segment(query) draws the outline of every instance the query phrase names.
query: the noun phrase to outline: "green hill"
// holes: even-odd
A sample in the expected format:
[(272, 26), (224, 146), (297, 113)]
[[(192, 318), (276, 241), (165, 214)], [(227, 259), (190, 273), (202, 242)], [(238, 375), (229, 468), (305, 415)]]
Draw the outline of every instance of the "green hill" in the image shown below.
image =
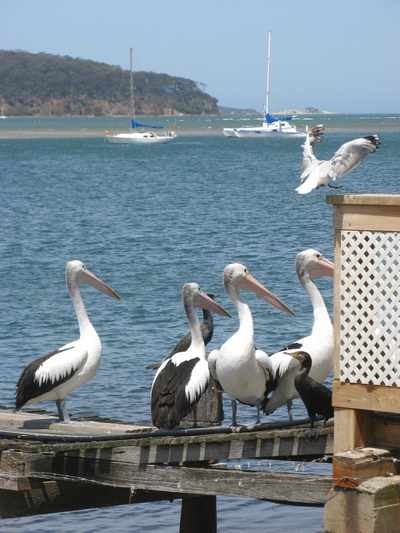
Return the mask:
[[(119, 67), (93, 61), (42, 53), (34, 54), (23, 51), (0, 51), (0, 104), (4, 105), (5, 115), (117, 115), (129, 113), (129, 72)], [(139, 71), (134, 73), (136, 114), (171, 114), (178, 113), (191, 114), (218, 113), (217, 100), (203, 91), (193, 80), (150, 72)]]

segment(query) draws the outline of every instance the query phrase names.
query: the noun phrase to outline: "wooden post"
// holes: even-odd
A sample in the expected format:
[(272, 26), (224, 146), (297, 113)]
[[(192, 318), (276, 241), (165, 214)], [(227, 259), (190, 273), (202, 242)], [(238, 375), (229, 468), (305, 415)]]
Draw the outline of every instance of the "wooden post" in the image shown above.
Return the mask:
[(182, 498), (182, 504), (180, 526), (180, 533), (217, 533), (217, 523), (216, 500), (216, 496), (200, 496), (184, 495)]

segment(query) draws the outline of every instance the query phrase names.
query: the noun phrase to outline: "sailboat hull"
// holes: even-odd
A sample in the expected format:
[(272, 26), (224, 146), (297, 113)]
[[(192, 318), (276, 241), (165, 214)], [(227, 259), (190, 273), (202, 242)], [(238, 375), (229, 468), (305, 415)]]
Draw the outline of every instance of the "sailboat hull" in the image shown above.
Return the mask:
[(129, 144), (147, 144), (164, 143), (172, 140), (176, 137), (175, 133), (171, 132), (165, 135), (161, 135), (151, 132), (131, 132), (127, 133), (123, 133), (111, 134), (106, 135), (105, 139), (110, 143)]
[(223, 134), (228, 137), (243, 138), (263, 138), (286, 137), (294, 138), (305, 137), (306, 134), (297, 130), (295, 126), (291, 126), (287, 121), (276, 121), (271, 124), (263, 123), (263, 125), (259, 127), (223, 128)]

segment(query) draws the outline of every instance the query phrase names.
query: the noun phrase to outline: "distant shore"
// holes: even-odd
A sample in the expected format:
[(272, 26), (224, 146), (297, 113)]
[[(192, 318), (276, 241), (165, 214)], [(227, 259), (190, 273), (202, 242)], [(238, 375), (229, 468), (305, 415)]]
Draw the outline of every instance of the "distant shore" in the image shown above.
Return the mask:
[[(71, 117), (11, 117), (0, 121), (0, 140), (35, 139), (67, 139), (104, 138), (107, 132), (120, 132), (127, 131), (129, 127), (129, 119), (125, 117)], [(400, 114), (388, 114), (320, 115), (311, 115), (295, 118), (294, 123), (300, 131), (304, 131), (307, 125), (321, 123), (325, 124), (327, 134), (345, 133), (357, 135), (363, 135), (388, 132), (400, 133)], [(234, 128), (239, 127), (261, 125), (262, 116), (222, 115), (195, 115), (178, 117), (151, 117), (141, 118), (145, 123), (158, 124), (168, 129), (174, 129), (179, 137), (197, 137), (222, 136), (222, 131), (224, 127)]]

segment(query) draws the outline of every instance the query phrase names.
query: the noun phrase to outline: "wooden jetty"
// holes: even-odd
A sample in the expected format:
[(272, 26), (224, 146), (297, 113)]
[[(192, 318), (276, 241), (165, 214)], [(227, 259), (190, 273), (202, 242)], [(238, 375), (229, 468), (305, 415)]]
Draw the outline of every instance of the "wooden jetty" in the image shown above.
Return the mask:
[(305, 420), (284, 425), (276, 423), (236, 428), (225, 427), (191, 428), (166, 432), (149, 427), (110, 422), (83, 420), (68, 425), (58, 423), (56, 418), (45, 413), (17, 412), (2, 410), (0, 416), (0, 514), (6, 517), (98, 506), (182, 498), (181, 532), (216, 531), (216, 496), (240, 496), (301, 505), (323, 505), (332, 483), (331, 476), (303, 474), (276, 473), (255, 468), (247, 470), (230, 467), (230, 462), (246, 459), (268, 460), (281, 459), (304, 461), (327, 457), (333, 453), (333, 425), (318, 423), (320, 435), (317, 439), (309, 435), (309, 422)]

